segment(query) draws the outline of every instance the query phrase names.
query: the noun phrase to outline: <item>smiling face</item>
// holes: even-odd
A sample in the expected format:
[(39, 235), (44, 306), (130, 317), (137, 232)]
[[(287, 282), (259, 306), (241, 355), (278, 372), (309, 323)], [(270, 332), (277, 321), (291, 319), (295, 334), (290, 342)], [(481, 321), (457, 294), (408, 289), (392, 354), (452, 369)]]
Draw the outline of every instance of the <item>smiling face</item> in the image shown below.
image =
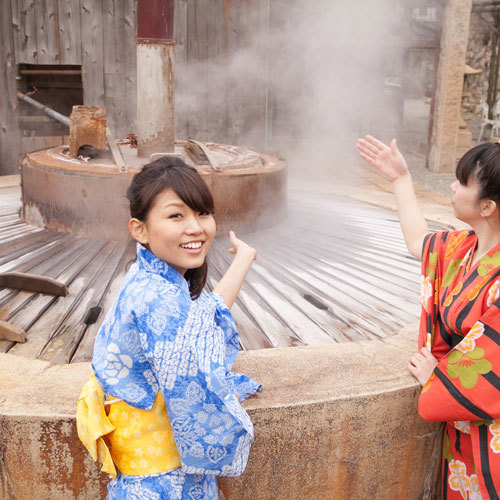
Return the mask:
[(157, 195), (145, 221), (132, 218), (129, 222), (129, 228), (133, 237), (142, 244), (148, 247), (153, 254), (177, 270), (183, 276), (187, 270), (198, 268), (203, 265), (216, 231), (215, 221), (212, 214), (198, 212), (189, 207), (172, 189), (166, 189)]

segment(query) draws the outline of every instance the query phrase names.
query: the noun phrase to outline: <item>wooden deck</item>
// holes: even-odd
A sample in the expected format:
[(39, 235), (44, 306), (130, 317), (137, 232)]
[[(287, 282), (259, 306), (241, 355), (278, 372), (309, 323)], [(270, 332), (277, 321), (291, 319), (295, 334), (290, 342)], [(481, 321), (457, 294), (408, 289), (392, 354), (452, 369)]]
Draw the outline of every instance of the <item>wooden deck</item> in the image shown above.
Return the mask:
[[(258, 249), (259, 255), (232, 310), (240, 333), (241, 349), (252, 349), (304, 345), (318, 345), (383, 337), (394, 333), (417, 318), (419, 313), (419, 263), (408, 255), (396, 217), (393, 213), (344, 199), (321, 196), (301, 197), (289, 195), (289, 218), (273, 228), (246, 235), (246, 240)], [(21, 222), (17, 214), (20, 204), (19, 187), (0, 188), (0, 272), (18, 271), (44, 275), (65, 282), (70, 295), (61, 297), (0, 288), (0, 318), (25, 329), (28, 341), (23, 345), (0, 340), (0, 351), (60, 363), (86, 361), (91, 358), (94, 337), (113, 300), (129, 262), (133, 261), (135, 249), (132, 242), (100, 241), (40, 229)], [(211, 249), (208, 288), (213, 288), (230, 262), (227, 239), (217, 239)]]

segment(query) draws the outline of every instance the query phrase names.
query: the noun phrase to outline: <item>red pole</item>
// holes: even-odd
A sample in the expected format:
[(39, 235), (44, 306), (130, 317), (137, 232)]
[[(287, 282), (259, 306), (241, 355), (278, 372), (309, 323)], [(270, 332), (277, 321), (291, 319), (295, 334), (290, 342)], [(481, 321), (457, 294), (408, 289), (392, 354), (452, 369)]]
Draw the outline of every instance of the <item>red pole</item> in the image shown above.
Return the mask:
[(171, 0), (138, 0), (137, 5), (137, 41), (174, 41), (174, 10), (175, 2)]

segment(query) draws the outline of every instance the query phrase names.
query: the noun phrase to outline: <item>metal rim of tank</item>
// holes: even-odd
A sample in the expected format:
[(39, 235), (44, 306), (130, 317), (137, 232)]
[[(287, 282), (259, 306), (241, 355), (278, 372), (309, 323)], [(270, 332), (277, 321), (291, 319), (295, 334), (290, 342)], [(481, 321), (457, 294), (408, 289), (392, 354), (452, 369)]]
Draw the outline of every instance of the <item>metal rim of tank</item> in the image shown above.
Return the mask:
[[(130, 147), (120, 147), (128, 164), (127, 171), (120, 171), (111, 159), (82, 160), (73, 158), (67, 154), (67, 147), (59, 146), (27, 154), (21, 161), (22, 203), (21, 217), (26, 223), (61, 232), (69, 232), (100, 239), (124, 239), (128, 237), (127, 225), (129, 214), (125, 192), (132, 178), (148, 160), (139, 158)], [(189, 141), (176, 141), (176, 154), (182, 155), (188, 164), (195, 166), (210, 188), (215, 201), (218, 232), (241, 228), (270, 227), (286, 215), (286, 162), (276, 157), (237, 146), (205, 143), (204, 148), (212, 156), (213, 162), (197, 162), (185, 152)]]

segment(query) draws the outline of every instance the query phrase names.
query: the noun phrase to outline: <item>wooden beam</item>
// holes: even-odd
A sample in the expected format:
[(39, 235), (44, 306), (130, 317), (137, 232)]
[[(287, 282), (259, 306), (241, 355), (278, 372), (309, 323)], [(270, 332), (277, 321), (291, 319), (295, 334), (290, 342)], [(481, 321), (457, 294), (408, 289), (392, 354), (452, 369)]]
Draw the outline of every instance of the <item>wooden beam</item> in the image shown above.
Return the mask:
[(0, 274), (0, 287), (17, 289), (27, 291), (50, 294), (60, 296), (68, 296), (68, 291), (65, 284), (52, 278), (38, 275), (19, 272), (5, 272)]
[(4, 340), (9, 341), (23, 343), (26, 341), (26, 335), (23, 329), (20, 328), (5, 321), (0, 320), (0, 340)]
[(3, 69), (0, 75), (0, 125), (0, 175), (17, 174), (21, 143), (20, 139), (17, 110), (16, 87), (16, 65), (12, 21), (12, 14), (11, 3), (3, 0), (0, 4), (0, 67)]

